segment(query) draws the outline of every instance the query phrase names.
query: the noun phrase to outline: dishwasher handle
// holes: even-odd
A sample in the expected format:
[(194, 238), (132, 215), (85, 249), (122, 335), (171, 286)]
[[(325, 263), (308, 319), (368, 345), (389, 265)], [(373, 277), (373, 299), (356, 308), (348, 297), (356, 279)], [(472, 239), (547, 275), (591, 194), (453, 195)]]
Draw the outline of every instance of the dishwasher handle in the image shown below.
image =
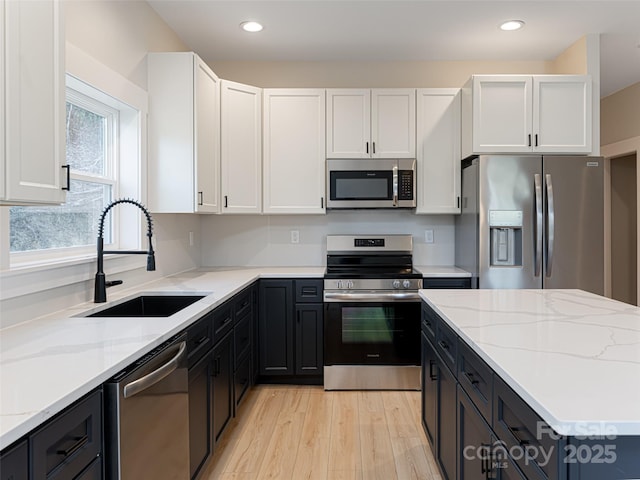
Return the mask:
[(179, 349), (176, 355), (170, 360), (159, 368), (144, 376), (124, 386), (123, 393), (124, 398), (129, 398), (151, 387), (165, 378), (177, 369), (186, 352), (186, 342), (182, 341), (179, 345)]

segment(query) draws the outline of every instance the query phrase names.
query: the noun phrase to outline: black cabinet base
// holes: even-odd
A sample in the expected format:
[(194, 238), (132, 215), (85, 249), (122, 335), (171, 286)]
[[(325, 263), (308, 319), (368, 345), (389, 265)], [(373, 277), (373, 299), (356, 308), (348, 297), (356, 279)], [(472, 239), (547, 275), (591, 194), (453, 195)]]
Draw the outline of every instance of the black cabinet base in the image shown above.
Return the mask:
[(264, 375), (258, 377), (257, 384), (272, 384), (295, 385), (316, 385), (323, 386), (323, 376), (298, 376), (294, 375), (278, 376), (262, 376)]

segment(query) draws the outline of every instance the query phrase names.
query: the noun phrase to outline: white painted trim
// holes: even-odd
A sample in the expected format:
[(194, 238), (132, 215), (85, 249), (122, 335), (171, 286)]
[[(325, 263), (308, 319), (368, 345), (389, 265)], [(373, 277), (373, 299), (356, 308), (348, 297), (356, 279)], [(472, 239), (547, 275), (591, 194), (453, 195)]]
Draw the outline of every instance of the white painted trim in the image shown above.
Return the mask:
[[(605, 159), (605, 183), (604, 187), (605, 201), (605, 237), (604, 241), (605, 255), (605, 296), (611, 297), (611, 254), (610, 250), (611, 242), (611, 220), (610, 216), (611, 200), (610, 169), (610, 160), (613, 158), (635, 154), (636, 156), (636, 187), (640, 185), (640, 167), (638, 159), (640, 152), (640, 136), (605, 145), (601, 147), (601, 154)], [(638, 277), (637, 286), (637, 297), (640, 301), (640, 195), (637, 195), (637, 212), (638, 217), (637, 222), (637, 273)]]
[(600, 34), (587, 34), (586, 39), (587, 73), (591, 76), (592, 82), (592, 112), (591, 110), (592, 118), (592, 148), (591, 155), (597, 156), (600, 155), (600, 87), (601, 83), (600, 78)]

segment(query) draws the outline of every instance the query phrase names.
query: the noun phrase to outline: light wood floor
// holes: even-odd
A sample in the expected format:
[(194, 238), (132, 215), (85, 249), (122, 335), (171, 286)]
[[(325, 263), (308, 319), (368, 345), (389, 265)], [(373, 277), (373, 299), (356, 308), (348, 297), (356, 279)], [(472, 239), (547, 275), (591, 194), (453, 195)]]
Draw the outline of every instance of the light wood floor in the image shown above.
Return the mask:
[(354, 391), (326, 392), (320, 387), (258, 385), (251, 391), (241, 407), (238, 415), (227, 428), (220, 445), (209, 462), (201, 478), (205, 480), (313, 479), (330, 480), (350, 479), (365, 480), (378, 479), (382, 480), (441, 479), (420, 422), (420, 392)]

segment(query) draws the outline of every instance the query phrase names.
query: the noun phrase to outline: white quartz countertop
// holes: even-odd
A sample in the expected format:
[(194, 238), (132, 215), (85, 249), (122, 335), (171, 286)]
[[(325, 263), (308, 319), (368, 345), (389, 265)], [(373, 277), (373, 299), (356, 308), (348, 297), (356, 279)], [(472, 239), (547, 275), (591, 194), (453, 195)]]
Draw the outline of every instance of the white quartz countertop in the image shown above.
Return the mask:
[(168, 318), (86, 318), (82, 315), (104, 308), (105, 304), (85, 303), (70, 309), (0, 330), (0, 450), (5, 448), (90, 391), (103, 383), (119, 371), (164, 341), (183, 330), (199, 318), (259, 278), (323, 278), (325, 267), (262, 267), (245, 269), (213, 269), (209, 271), (193, 271), (165, 278), (118, 294), (108, 290), (108, 300), (110, 304), (146, 292), (157, 292), (192, 294), (206, 294), (204, 298)]
[(471, 277), (471, 273), (469, 272), (454, 266), (428, 266), (414, 265), (414, 269), (422, 273), (424, 277), (443, 278), (448, 278)]
[(579, 290), (421, 290), (420, 295), (493, 370), (545, 421), (559, 433), (566, 435), (640, 435), (640, 308)]

